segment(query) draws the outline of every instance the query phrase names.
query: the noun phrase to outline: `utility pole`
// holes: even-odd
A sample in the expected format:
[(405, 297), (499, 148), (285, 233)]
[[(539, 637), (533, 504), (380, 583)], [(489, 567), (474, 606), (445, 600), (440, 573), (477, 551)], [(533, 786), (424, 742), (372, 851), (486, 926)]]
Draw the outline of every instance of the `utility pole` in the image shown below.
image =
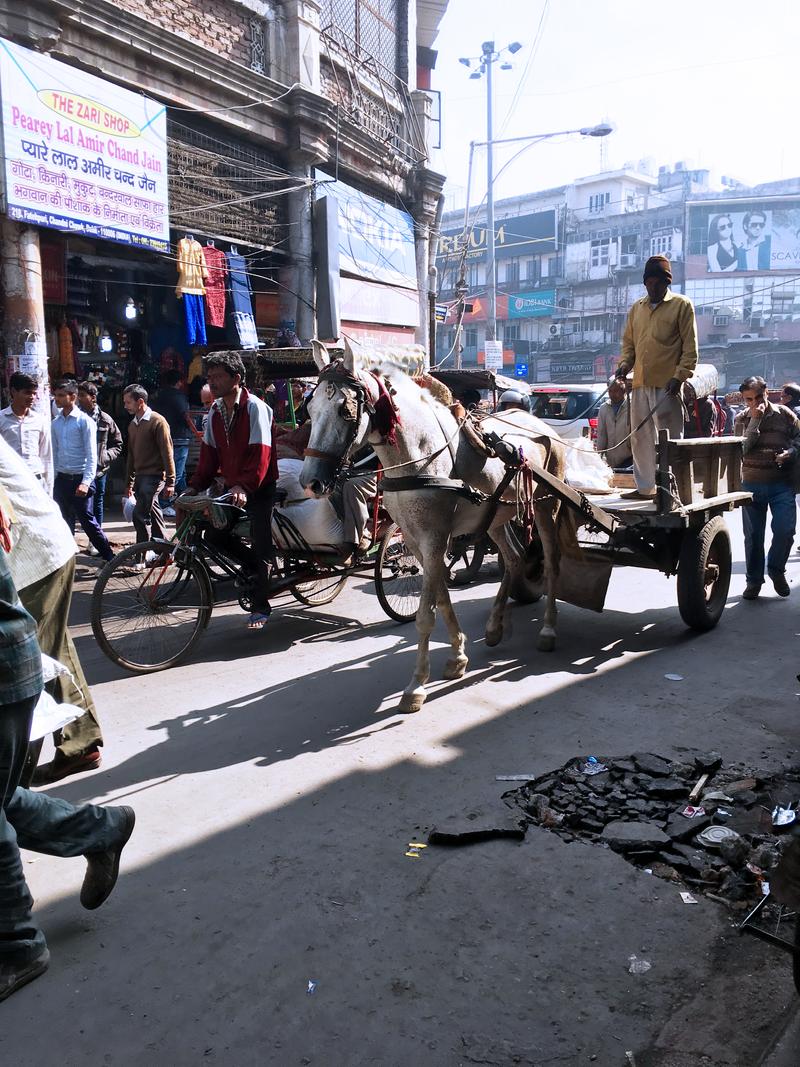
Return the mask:
[(495, 233), (494, 210), (493, 139), (493, 85), (492, 70), (494, 59), (494, 41), (483, 43), (482, 50), (486, 76), (487, 100), (487, 278), (489, 293), (489, 300), (487, 320), (487, 340), (495, 340), (497, 336), (496, 296)]

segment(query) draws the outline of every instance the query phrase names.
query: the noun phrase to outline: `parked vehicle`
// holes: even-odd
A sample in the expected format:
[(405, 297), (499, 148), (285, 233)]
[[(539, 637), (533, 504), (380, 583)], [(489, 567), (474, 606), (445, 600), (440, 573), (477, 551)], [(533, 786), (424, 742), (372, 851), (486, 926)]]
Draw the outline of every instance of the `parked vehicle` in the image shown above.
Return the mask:
[(530, 386), (531, 400), (531, 413), (555, 429), (561, 437), (567, 439), (587, 436), (594, 440), (597, 428), (597, 412), (606, 392), (606, 383), (561, 384), (535, 384)]

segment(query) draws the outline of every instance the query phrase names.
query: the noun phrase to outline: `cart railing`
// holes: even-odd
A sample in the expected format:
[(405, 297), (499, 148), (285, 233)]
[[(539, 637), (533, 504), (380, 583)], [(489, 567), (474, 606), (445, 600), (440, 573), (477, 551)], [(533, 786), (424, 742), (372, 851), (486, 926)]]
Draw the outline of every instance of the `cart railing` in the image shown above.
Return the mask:
[[(667, 429), (659, 429), (657, 444), (657, 513), (662, 515), (688, 508), (707, 505), (712, 501), (716, 504), (734, 504), (748, 494), (742, 494), (742, 438), (729, 436), (708, 438), (671, 439)], [(703, 499), (698, 496), (698, 485)]]

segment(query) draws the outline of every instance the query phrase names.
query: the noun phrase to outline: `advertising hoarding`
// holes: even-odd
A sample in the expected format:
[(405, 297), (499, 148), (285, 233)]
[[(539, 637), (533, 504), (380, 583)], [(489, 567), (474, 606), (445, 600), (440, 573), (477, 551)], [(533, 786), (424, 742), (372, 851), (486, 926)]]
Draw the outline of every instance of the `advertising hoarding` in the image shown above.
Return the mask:
[(317, 188), (317, 198), (333, 197), (338, 204), (339, 262), (341, 271), (374, 281), (417, 290), (414, 220), (411, 215), (337, 180), (317, 169), (314, 176), (321, 183)]
[(3, 167), (7, 215), (11, 218), (35, 225), (169, 252), (166, 116), (164, 106), (153, 100), (0, 38), (0, 89), (2, 93)]
[[(557, 251), (557, 214), (555, 208), (545, 211), (501, 220), (495, 223), (495, 257), (499, 260), (516, 256), (535, 255)], [(460, 256), (465, 242), (463, 227), (446, 231), (440, 236), (437, 263), (440, 267), (445, 259)], [(485, 258), (487, 251), (487, 229), (484, 223), (471, 227), (466, 239), (468, 260), (475, 261)]]
[(552, 316), (555, 305), (555, 290), (541, 290), (540, 291), (515, 294), (508, 294), (508, 319), (514, 319), (545, 317)]
[(742, 198), (691, 203), (687, 205), (689, 241), (687, 256), (687, 277), (697, 279), (705, 277), (747, 273), (796, 272), (800, 266), (800, 199), (796, 198)]

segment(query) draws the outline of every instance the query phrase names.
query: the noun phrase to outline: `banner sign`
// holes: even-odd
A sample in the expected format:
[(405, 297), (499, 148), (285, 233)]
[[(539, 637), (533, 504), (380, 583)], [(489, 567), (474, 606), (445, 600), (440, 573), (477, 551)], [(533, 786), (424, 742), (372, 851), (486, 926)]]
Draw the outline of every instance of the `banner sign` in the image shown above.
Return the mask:
[[(556, 252), (557, 248), (557, 214), (555, 209), (517, 217), (507, 218), (495, 223), (495, 259)], [(464, 244), (464, 227), (443, 233), (439, 240), (437, 265), (441, 271), (446, 259), (456, 257), (461, 254)], [(485, 258), (487, 251), (487, 229), (484, 223), (471, 226), (467, 238), (467, 260), (479, 261)]]
[(343, 182), (335, 180), (323, 172), (316, 169), (315, 177), (320, 183), (317, 188), (317, 198), (333, 197), (338, 205), (340, 271), (371, 280), (417, 290), (417, 280), (414, 221), (411, 215), (357, 190)]
[(485, 340), (485, 370), (502, 371), (503, 365), (503, 346), (500, 340)]
[(0, 39), (0, 88), (2, 92), (3, 166), (7, 214), (10, 218), (35, 225), (162, 251), (169, 251), (166, 116), (165, 108), (151, 98), (129, 91), (49, 57)]
[(508, 295), (508, 319), (514, 319), (541, 317), (552, 317), (555, 305), (555, 290), (542, 290), (538, 291)]
[(800, 200), (783, 198), (742, 199), (688, 204), (689, 248), (687, 259), (687, 277), (699, 279), (707, 276), (784, 271), (797, 272), (800, 267)]

